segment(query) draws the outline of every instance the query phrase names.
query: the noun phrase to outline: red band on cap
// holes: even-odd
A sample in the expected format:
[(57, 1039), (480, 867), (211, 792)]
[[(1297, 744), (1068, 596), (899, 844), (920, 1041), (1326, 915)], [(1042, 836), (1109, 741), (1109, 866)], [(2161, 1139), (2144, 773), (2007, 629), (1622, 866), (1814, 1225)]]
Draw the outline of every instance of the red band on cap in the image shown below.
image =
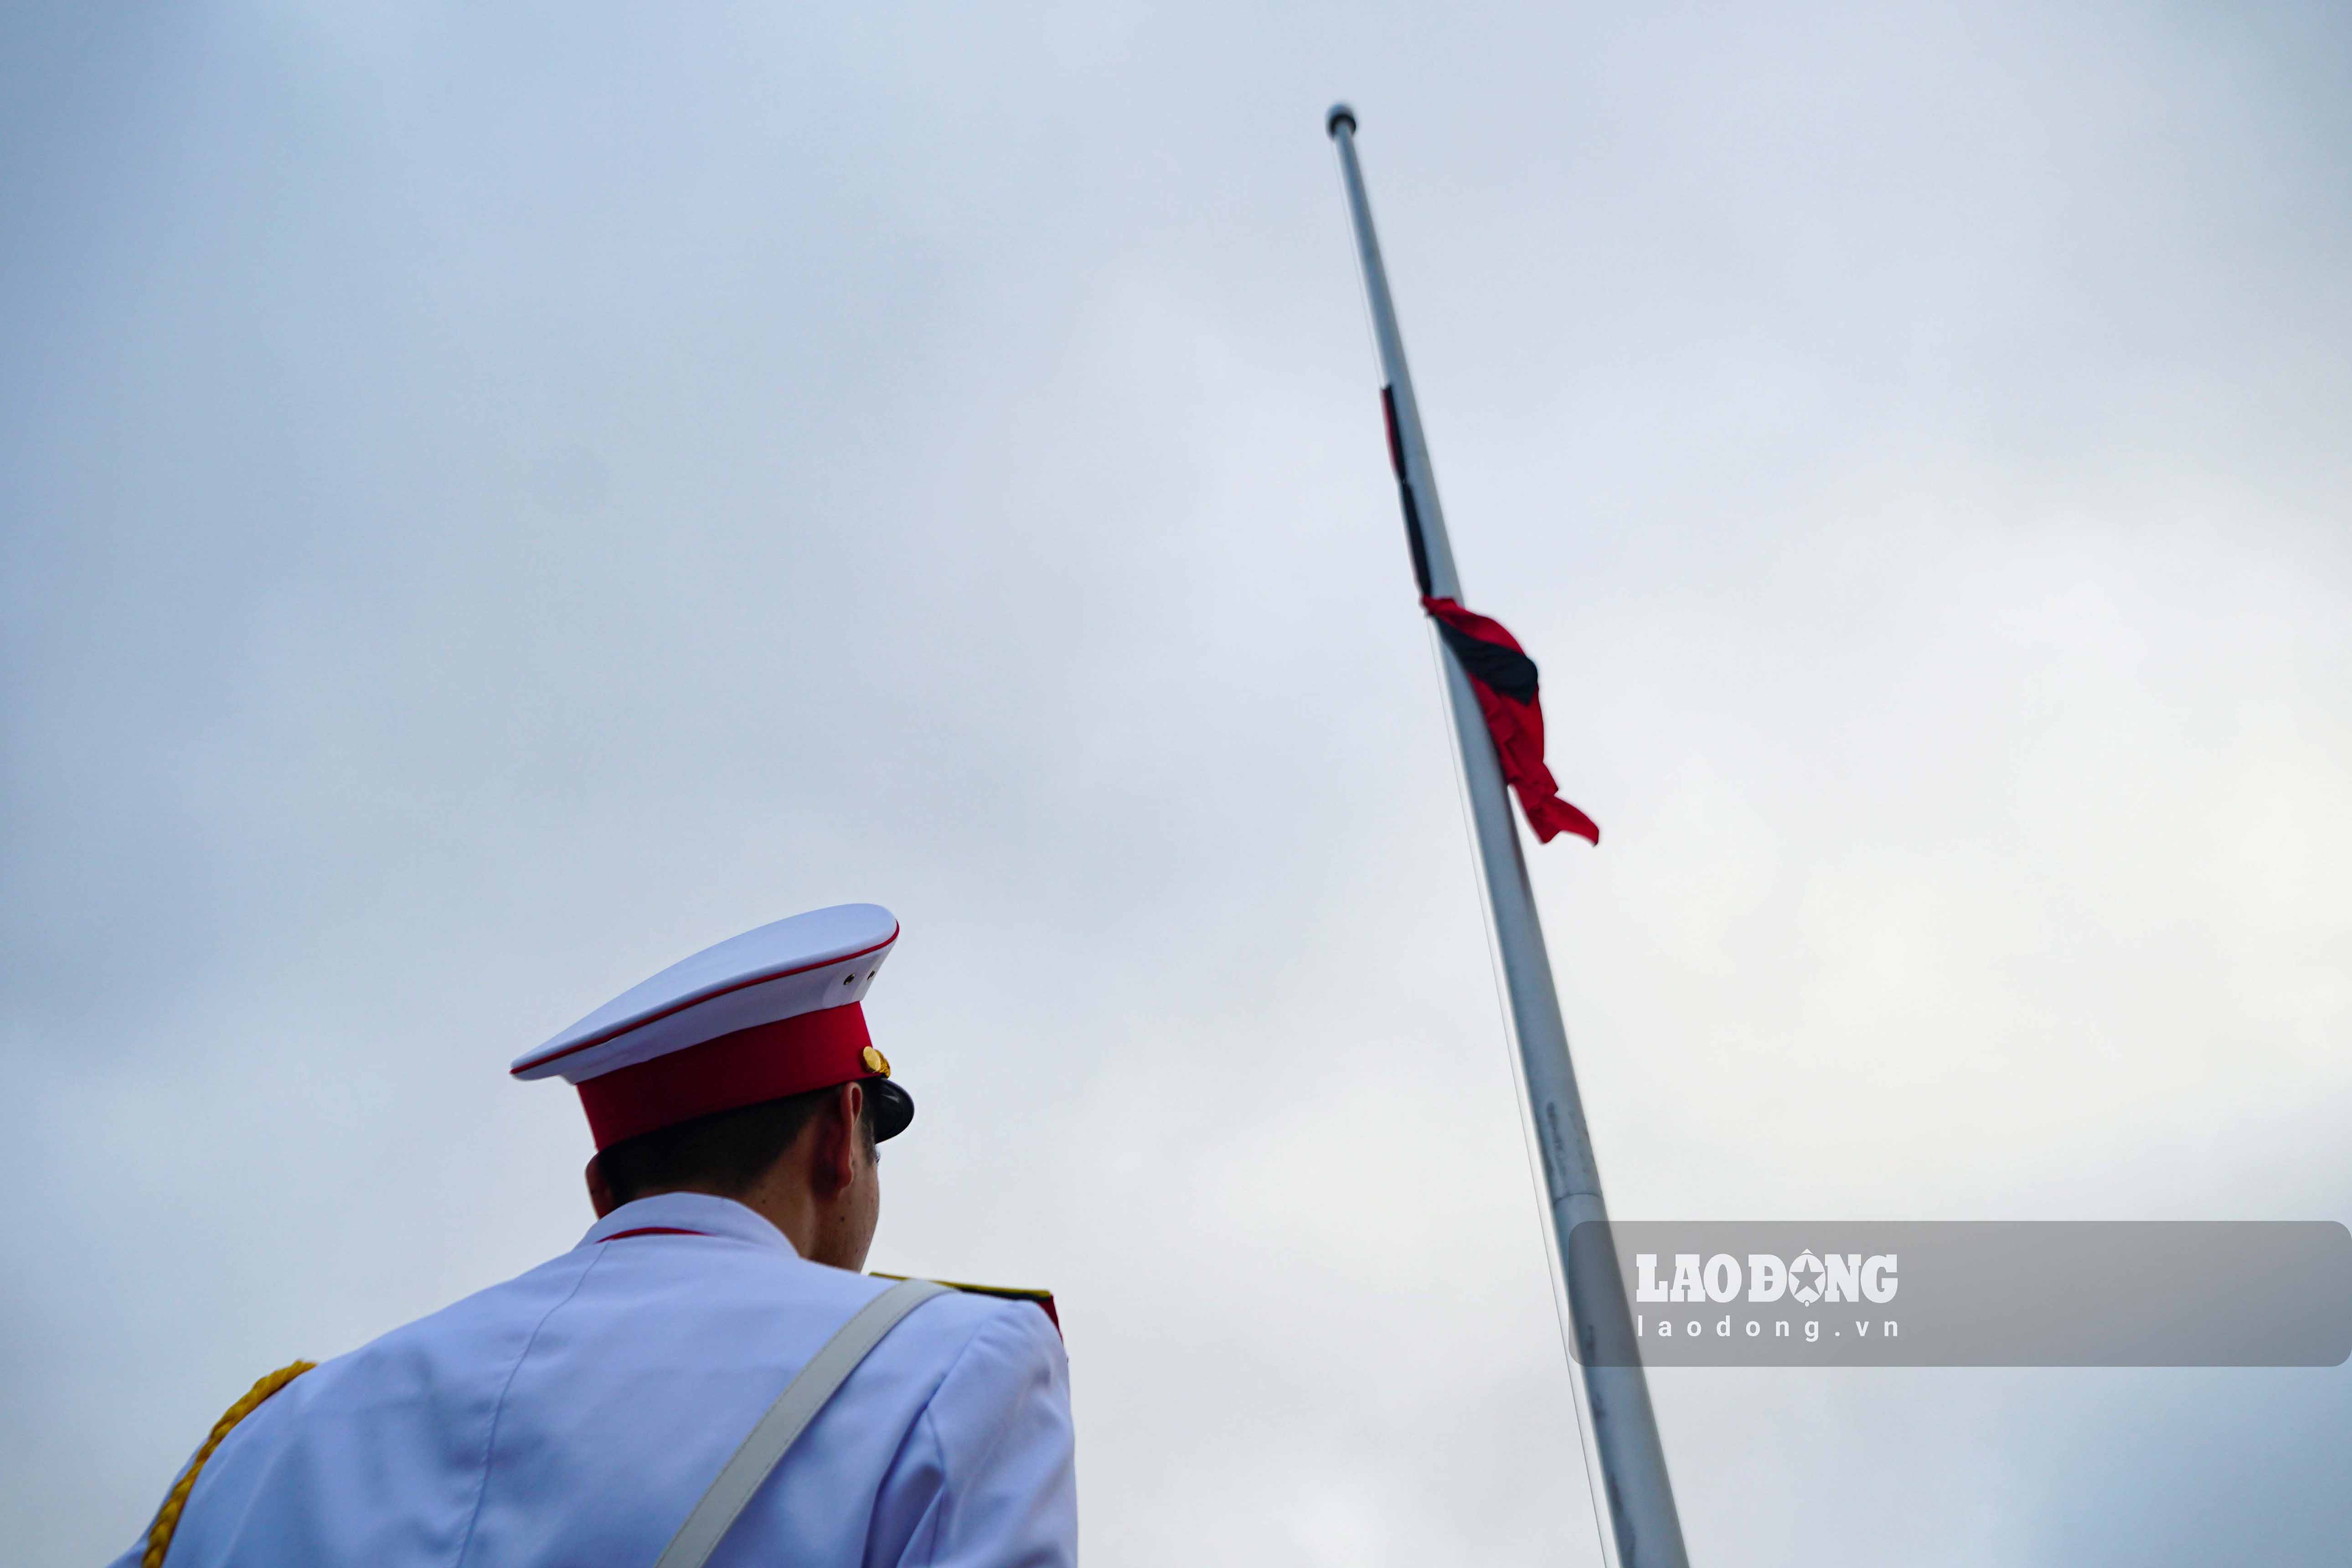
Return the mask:
[(870, 1077), (862, 1055), (871, 1042), (859, 1004), (851, 1003), (749, 1028), (583, 1081), (577, 1086), (597, 1149), (700, 1117)]

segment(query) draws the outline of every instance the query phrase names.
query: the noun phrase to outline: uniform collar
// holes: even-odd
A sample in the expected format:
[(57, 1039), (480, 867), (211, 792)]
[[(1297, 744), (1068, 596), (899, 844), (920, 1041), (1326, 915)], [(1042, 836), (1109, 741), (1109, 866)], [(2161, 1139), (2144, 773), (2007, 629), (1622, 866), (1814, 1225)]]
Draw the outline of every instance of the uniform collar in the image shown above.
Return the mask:
[(769, 1221), (744, 1205), (716, 1195), (688, 1192), (673, 1192), (645, 1197), (617, 1207), (590, 1227), (582, 1239), (583, 1247), (607, 1241), (633, 1231), (683, 1232), (725, 1237), (772, 1248), (790, 1256), (798, 1256), (790, 1239)]

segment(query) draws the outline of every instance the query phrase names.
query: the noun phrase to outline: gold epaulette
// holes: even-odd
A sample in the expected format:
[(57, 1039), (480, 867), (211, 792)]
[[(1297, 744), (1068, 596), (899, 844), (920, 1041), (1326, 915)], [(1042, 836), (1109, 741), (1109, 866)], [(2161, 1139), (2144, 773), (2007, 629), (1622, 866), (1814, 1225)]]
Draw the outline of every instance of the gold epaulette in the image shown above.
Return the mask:
[[(977, 1294), (1007, 1300), (1030, 1301), (1039, 1306), (1055, 1326), (1058, 1334), (1061, 1331), (1054, 1293), (1049, 1290), (985, 1285), (941, 1279), (932, 1282), (961, 1292)], [(871, 1277), (895, 1280), (908, 1278), (877, 1272)]]
[(262, 1377), (221, 1416), (160, 1508), (149, 1531), (142, 1568), (161, 1568), (194, 1485), (217, 1447), (244, 1418), (292, 1381), (315, 1367), (315, 1363), (298, 1361)]

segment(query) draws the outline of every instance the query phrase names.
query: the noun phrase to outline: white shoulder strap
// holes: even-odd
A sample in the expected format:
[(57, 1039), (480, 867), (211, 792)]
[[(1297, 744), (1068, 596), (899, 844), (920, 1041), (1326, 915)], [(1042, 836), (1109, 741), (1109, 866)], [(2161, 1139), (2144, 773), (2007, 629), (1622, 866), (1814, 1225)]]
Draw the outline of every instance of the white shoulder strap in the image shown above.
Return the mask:
[(703, 1568), (739, 1515), (800, 1436), (843, 1384), (894, 1326), (912, 1310), (948, 1288), (928, 1281), (909, 1279), (897, 1284), (872, 1300), (827, 1342), (794, 1377), (716, 1478), (658, 1560), (656, 1568)]

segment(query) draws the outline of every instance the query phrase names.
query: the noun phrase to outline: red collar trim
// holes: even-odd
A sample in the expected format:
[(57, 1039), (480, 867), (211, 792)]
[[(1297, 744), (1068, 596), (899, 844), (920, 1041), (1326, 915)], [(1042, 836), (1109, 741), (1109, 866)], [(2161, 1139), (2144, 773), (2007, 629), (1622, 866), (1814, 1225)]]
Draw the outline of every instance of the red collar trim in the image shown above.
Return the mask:
[(657, 1235), (664, 1236), (707, 1236), (711, 1234), (688, 1228), (655, 1226), (628, 1229), (602, 1238), (599, 1243), (635, 1237)]

